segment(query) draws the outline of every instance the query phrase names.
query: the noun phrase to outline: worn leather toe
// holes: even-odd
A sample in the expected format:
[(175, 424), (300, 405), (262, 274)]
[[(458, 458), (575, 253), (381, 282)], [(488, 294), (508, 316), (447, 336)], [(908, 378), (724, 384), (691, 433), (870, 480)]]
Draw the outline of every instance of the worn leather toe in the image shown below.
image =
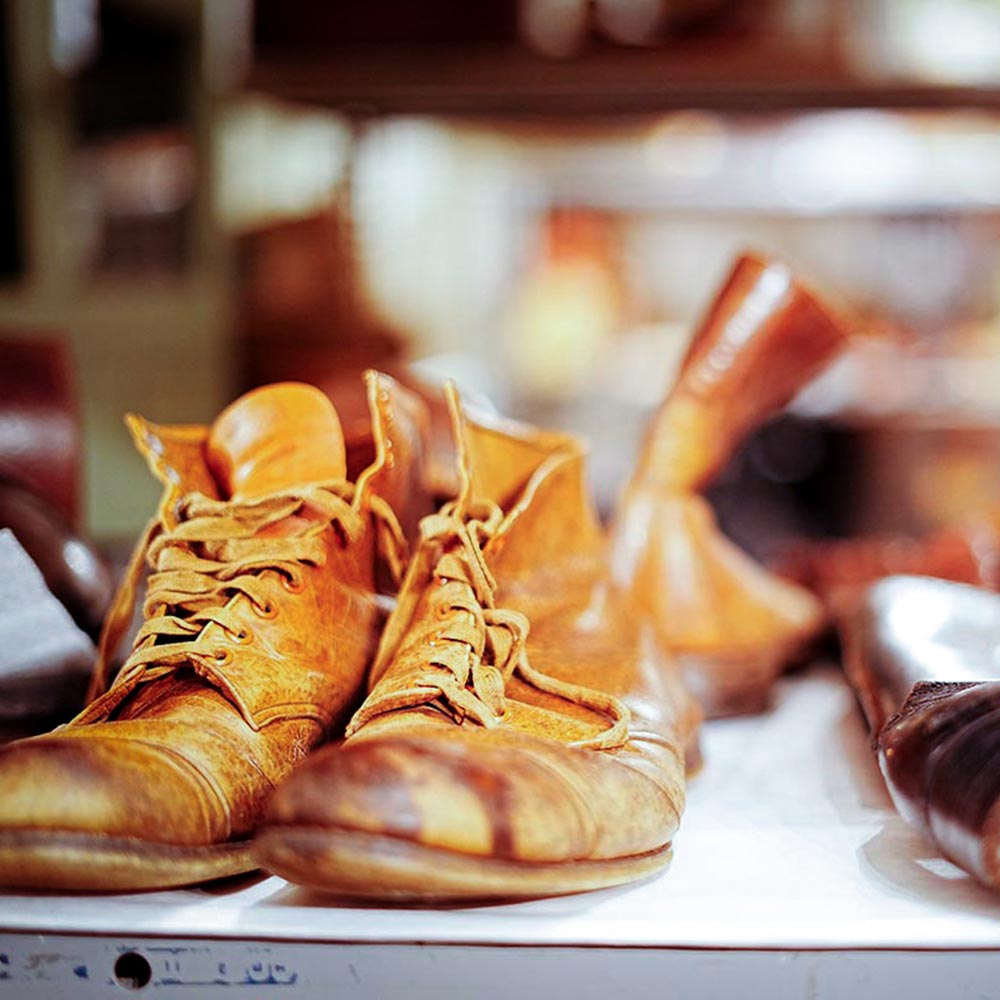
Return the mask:
[(226, 816), (223, 804), (196, 767), (178, 752), (154, 743), (53, 735), (20, 742), (0, 751), (0, 830), (29, 829), (142, 839), (167, 844), (197, 844), (225, 838)]
[[(278, 789), (270, 804), (268, 824), (272, 830), (283, 825), (352, 830), (397, 837), (430, 847), (512, 861), (545, 862), (603, 858), (640, 853), (665, 846), (680, 820), (670, 797), (649, 778), (602, 755), (519, 733), (472, 730), (465, 734), (430, 724), (413, 726), (411, 733), (380, 737), (374, 734), (317, 753)], [(611, 826), (598, 817), (620, 815), (621, 823)], [(635, 814), (644, 818), (640, 825), (629, 821)]]

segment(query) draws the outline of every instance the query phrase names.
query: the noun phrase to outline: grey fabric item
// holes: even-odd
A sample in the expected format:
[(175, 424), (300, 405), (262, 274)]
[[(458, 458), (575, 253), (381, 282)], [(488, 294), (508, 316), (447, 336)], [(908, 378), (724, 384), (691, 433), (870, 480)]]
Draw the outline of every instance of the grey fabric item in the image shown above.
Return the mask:
[(75, 623), (65, 608), (49, 591), (37, 567), (9, 529), (0, 529), (0, 721), (74, 711), (81, 706), (96, 651), (91, 640)]

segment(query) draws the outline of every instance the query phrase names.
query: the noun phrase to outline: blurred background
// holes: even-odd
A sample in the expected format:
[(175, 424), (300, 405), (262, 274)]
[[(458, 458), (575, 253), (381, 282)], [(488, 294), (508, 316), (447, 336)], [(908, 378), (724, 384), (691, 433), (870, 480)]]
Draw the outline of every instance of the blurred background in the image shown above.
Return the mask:
[(76, 522), (102, 543), (134, 537), (154, 507), (158, 492), (127, 439), (121, 414), (133, 409), (161, 422), (206, 422), (241, 389), (280, 378), (304, 378), (337, 393), (361, 368), (417, 361), (427, 374), (449, 374), (514, 415), (576, 430), (592, 438), (594, 491), (607, 509), (629, 466), (644, 421), (664, 392), (699, 312), (742, 248), (774, 252), (855, 315), (859, 345), (776, 422), (754, 436), (712, 491), (727, 531), (763, 554), (789, 536), (923, 531), (997, 504), (1000, 473), (1000, 0), (368, 0), (364, 3), (227, 0), (0, 0), (0, 340), (27, 347), (62, 340), (65, 381), (82, 418)]

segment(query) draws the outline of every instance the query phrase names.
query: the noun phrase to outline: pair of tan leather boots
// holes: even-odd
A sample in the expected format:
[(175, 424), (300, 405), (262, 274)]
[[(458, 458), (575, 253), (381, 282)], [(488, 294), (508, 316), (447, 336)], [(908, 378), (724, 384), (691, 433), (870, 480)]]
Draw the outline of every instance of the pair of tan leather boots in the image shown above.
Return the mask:
[[(676, 667), (710, 679), (720, 710), (759, 692), (819, 623), (819, 610), (804, 593), (772, 578), (719, 535), (698, 490), (748, 430), (785, 401), (843, 342), (839, 325), (780, 265), (744, 257), (710, 312), (654, 425), (609, 534), (603, 530), (586, 494), (584, 449), (572, 437), (469, 414), (449, 389), (450, 460), (428, 477), (426, 412), (420, 400), (384, 375), (367, 376), (370, 427), (346, 442), (334, 406), (318, 391), (296, 383), (266, 387), (240, 398), (209, 427), (161, 427), (130, 417), (131, 432), (165, 491), (106, 624), (89, 705), (67, 726), (0, 750), (0, 883), (11, 886), (109, 890), (178, 886), (262, 867), (305, 886), (373, 899), (515, 898), (590, 889), (632, 880), (666, 866), (683, 808), (685, 769), (696, 763), (698, 712)], [(108, 665), (129, 626), (144, 566), (149, 566), (142, 622), (129, 656), (106, 691)], [(398, 590), (387, 620), (379, 590)], [(446, 496), (435, 509), (429, 477)]]

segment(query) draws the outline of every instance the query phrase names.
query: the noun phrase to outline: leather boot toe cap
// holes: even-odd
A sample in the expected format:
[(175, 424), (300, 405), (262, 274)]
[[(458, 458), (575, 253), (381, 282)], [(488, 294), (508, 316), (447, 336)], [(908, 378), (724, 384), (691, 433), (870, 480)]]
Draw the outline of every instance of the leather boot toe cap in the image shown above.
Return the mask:
[(511, 732), (450, 729), (434, 733), (388, 735), (351, 740), (341, 748), (331, 747), (315, 755), (278, 789), (271, 802), (267, 824), (273, 829), (285, 825), (360, 831), (390, 836), (459, 853), (525, 862), (548, 862), (617, 856), (656, 849), (669, 842), (678, 819), (660, 790), (646, 776), (598, 754)]
[(0, 751), (0, 829), (30, 829), (146, 839), (161, 843), (193, 845), (210, 842), (218, 833), (219, 811), (209, 787), (194, 766), (176, 752), (155, 743), (72, 735), (71, 731), (19, 742)]

